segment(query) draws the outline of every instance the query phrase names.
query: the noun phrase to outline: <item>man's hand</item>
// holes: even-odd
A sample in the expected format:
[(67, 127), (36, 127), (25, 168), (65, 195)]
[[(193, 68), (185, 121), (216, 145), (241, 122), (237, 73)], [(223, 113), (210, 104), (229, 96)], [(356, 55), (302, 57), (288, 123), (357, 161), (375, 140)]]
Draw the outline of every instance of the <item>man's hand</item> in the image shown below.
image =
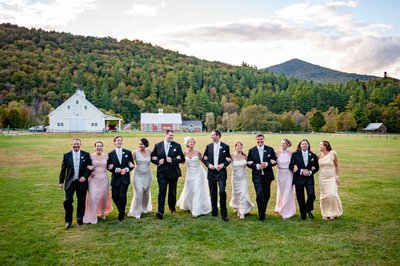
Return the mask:
[(172, 163), (172, 161), (171, 157), (166, 157), (166, 161), (169, 163)]
[(159, 161), (159, 165), (163, 165), (164, 163), (164, 159), (160, 159)]
[(210, 170), (214, 170), (215, 169), (214, 165), (210, 164), (209, 163), (209, 168)]
[(125, 169), (120, 169), (120, 173), (121, 175), (125, 175), (126, 173), (126, 169), (124, 168)]
[(224, 168), (224, 164), (222, 163), (217, 166), (217, 170), (219, 171)]
[(108, 167), (109, 171), (110, 170), (112, 169), (114, 165), (112, 164), (111, 163)]
[(64, 184), (62, 183), (60, 183), (59, 186), (60, 189), (64, 189)]
[(86, 181), (85, 177), (83, 176), (79, 178), (79, 182), (83, 183), (84, 182)]

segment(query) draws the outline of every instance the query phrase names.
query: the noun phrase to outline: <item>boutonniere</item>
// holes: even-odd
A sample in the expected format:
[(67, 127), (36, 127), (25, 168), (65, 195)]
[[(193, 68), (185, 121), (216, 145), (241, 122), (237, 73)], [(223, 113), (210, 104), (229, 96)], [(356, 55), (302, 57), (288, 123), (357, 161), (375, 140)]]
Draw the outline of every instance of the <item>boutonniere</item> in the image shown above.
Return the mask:
[(220, 146), (220, 149), (222, 149), (222, 146)]
[(312, 156), (311, 152), (310, 154), (309, 152), (309, 156)]
[(122, 153), (123, 154), (125, 154), (124, 150)]

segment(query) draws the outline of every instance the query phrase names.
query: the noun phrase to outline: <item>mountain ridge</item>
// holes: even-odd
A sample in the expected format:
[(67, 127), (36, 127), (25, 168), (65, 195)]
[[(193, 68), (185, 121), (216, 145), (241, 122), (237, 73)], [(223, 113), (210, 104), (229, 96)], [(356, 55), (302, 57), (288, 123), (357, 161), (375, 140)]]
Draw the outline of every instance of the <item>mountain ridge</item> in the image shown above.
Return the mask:
[(371, 79), (380, 78), (380, 77), (369, 75), (362, 75), (360, 74), (343, 72), (325, 67), (317, 65), (305, 61), (295, 58), (282, 63), (262, 69), (276, 74), (282, 74), (289, 77), (311, 81), (321, 83), (345, 83), (351, 80), (356, 80), (367, 81)]

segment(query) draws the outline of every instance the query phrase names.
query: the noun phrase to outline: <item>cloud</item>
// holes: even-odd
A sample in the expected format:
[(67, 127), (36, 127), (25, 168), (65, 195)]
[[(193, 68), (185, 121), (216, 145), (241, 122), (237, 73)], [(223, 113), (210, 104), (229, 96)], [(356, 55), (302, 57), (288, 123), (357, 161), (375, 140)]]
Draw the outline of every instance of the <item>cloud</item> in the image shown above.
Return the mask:
[(364, 74), (382, 75), (384, 71), (395, 71), (400, 69), (400, 36), (384, 37), (382, 33), (390, 29), (392, 25), (380, 24), (368, 24), (355, 20), (352, 14), (346, 10), (357, 7), (357, 3), (353, 1), (331, 1), (324, 4), (307, 2), (297, 3), (286, 7), (278, 11), (271, 18), (254, 18), (183, 27), (172, 28), (150, 32), (142, 32), (141, 39), (154, 43), (166, 48), (209, 60), (215, 60), (238, 65), (244, 62), (261, 68), (280, 63), (293, 58), (299, 58), (320, 65), (343, 71)]
[[(137, 5), (133, 5), (130, 10), (127, 11), (127, 13), (135, 16), (143, 16), (152, 17), (156, 16), (158, 12), (158, 8), (157, 6), (153, 6), (141, 4), (135, 4)], [(164, 4), (165, 6), (165, 3)]]
[(51, 0), (46, 3), (38, 2), (32, 3), (26, 0), (0, 0), (0, 21), (31, 27), (56, 28), (66, 25), (69, 22), (73, 20), (80, 14), (88, 10), (97, 8), (95, 4), (96, 0)]

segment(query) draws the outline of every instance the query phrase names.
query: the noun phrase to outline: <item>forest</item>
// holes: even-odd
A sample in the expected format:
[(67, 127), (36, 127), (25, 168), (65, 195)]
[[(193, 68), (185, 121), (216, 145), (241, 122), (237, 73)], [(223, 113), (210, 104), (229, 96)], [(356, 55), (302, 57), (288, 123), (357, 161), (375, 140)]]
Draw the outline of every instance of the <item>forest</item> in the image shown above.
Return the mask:
[(129, 122), (139, 128), (140, 112), (156, 112), (160, 108), (167, 112), (181, 113), (183, 120), (201, 120), (207, 130), (217, 128), (223, 131), (310, 131), (333, 132), (358, 131), (373, 122), (384, 122), (389, 133), (400, 133), (400, 81), (387, 75), (366, 81), (353, 80), (346, 83), (326, 84), (296, 79), (274, 74), (247, 64), (243, 62), (241, 66), (233, 66), (225, 63), (205, 61), (138, 40), (118, 40), (110, 37), (104, 38), (74, 35), (67, 33), (25, 28), (10, 24), (0, 24), (0, 128), (26, 128), (30, 126), (48, 123), (47, 115), (75, 93), (76, 89), (82, 87), (88, 100), (105, 113), (121, 117), (125, 123)]

